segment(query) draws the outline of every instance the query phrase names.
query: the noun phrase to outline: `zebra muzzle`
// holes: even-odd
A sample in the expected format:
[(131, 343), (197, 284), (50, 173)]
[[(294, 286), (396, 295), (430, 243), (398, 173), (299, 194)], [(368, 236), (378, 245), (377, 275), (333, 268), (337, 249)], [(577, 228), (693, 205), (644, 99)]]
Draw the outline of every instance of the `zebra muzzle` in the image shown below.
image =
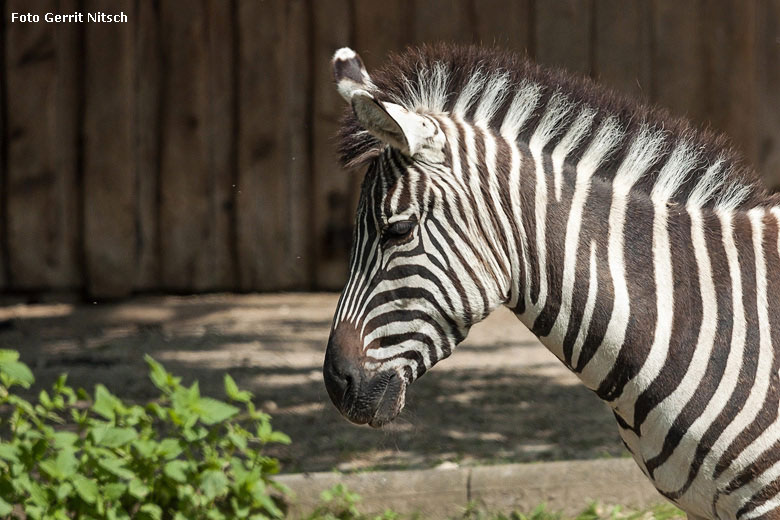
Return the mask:
[(361, 357), (344, 355), (343, 350), (331, 340), (327, 350), (323, 367), (324, 382), (331, 400), (340, 412), (349, 420), (357, 424), (368, 424), (373, 427), (379, 427), (393, 420), (402, 409), (405, 399), (405, 383), (395, 370), (387, 370), (380, 372), (370, 372), (365, 370)]

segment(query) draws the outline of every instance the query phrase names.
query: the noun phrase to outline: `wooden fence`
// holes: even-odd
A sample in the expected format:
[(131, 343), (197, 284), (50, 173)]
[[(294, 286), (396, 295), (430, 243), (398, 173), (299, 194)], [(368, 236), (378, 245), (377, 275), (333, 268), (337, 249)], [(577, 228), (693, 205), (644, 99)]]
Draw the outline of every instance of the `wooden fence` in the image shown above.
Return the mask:
[[(353, 209), (362, 174), (337, 167), (332, 140), (343, 105), (330, 81), (329, 58), (334, 49), (347, 44), (359, 50), (370, 69), (382, 63), (388, 51), (400, 50), (409, 44), (438, 40), (495, 43), (526, 52), (537, 60), (589, 75), (630, 94), (639, 95), (728, 133), (771, 182), (780, 183), (780, 0), (266, 0), (39, 0), (6, 0), (2, 4), (0, 90), (0, 292), (76, 291), (94, 297), (115, 297), (143, 291), (195, 292), (217, 290), (260, 291), (298, 289), (338, 289), (345, 279)], [(127, 13), (128, 24), (11, 23), (11, 13), (77, 12)]]

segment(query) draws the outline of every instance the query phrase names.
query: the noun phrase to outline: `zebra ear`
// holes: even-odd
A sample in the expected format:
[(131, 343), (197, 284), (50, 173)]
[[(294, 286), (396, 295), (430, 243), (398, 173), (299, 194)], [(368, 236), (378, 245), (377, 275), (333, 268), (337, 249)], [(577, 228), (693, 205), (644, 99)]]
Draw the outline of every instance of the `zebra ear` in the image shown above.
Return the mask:
[(399, 105), (392, 103), (383, 103), (378, 101), (370, 94), (363, 90), (357, 90), (352, 95), (351, 104), (356, 117), (366, 130), (383, 142), (411, 157), (420, 150), (424, 142), (428, 128), (428, 123), (420, 116), (408, 111)]
[(374, 87), (359, 55), (354, 51), (347, 47), (336, 50), (332, 59), (332, 63), (334, 78), (336, 82), (338, 91), (347, 102), (350, 102), (353, 94), (356, 90), (361, 89), (365, 90)]
[(432, 123), (419, 115), (409, 111), (398, 104), (378, 101), (370, 92), (376, 89), (359, 56), (351, 49), (345, 47), (337, 50), (332, 59), (333, 71), (338, 90), (342, 97), (350, 103), (357, 119), (366, 130), (383, 142), (411, 157), (419, 152), (435, 133)]

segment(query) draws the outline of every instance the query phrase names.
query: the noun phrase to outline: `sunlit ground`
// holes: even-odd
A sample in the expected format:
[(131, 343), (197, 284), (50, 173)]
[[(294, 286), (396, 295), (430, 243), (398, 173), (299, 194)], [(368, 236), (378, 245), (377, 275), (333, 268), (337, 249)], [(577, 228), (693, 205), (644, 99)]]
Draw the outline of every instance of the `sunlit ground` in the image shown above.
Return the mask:
[(255, 402), (274, 416), (274, 426), (294, 438), (292, 446), (274, 450), (288, 472), (420, 467), (441, 465), (594, 458), (625, 455), (609, 410), (585, 388), (504, 308), (474, 328), (465, 343), (410, 388), (406, 409), (395, 423), (379, 431), (346, 423), (329, 403), (320, 372), (332, 314), (338, 296), (334, 294), (288, 294), (282, 295), (215, 295), (191, 297), (143, 297), (119, 304), (74, 305), (70, 304), (13, 305), (0, 308), (0, 348), (20, 349), (23, 360), (33, 368), (39, 384), (48, 385), (59, 373), (68, 372), (71, 384), (89, 389), (99, 381), (122, 397), (141, 400), (157, 395), (146, 376), (143, 354), (149, 353), (187, 381), (199, 380), (202, 394), (222, 396), (222, 375), (226, 371), (255, 395)]

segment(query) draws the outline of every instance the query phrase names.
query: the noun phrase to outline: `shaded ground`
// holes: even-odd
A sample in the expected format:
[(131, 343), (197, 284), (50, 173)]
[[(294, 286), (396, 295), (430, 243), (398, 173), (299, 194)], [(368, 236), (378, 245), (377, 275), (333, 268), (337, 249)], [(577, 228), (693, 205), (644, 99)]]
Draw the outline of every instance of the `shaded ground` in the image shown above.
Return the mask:
[(203, 394), (222, 396), (222, 373), (229, 372), (241, 386), (254, 392), (256, 403), (274, 415), (274, 427), (291, 435), (294, 444), (274, 452), (283, 462), (285, 472), (421, 467), (431, 467), (448, 461), (463, 464), (593, 458), (625, 455), (609, 410), (587, 390), (507, 311), (502, 309), (474, 328), (468, 339), (447, 359), (411, 387), (405, 412), (394, 423), (382, 430), (354, 426), (344, 421), (329, 402), (322, 382), (321, 366), (336, 294), (282, 294), (278, 295), (214, 295), (190, 297), (145, 297), (118, 304), (73, 305), (69, 304), (12, 305), (0, 308), (0, 348), (19, 349), (41, 384), (48, 385), (59, 373), (68, 372), (71, 384), (89, 389), (99, 381), (124, 398), (145, 399), (157, 394), (146, 376), (143, 354), (149, 353), (187, 381), (198, 379)]

